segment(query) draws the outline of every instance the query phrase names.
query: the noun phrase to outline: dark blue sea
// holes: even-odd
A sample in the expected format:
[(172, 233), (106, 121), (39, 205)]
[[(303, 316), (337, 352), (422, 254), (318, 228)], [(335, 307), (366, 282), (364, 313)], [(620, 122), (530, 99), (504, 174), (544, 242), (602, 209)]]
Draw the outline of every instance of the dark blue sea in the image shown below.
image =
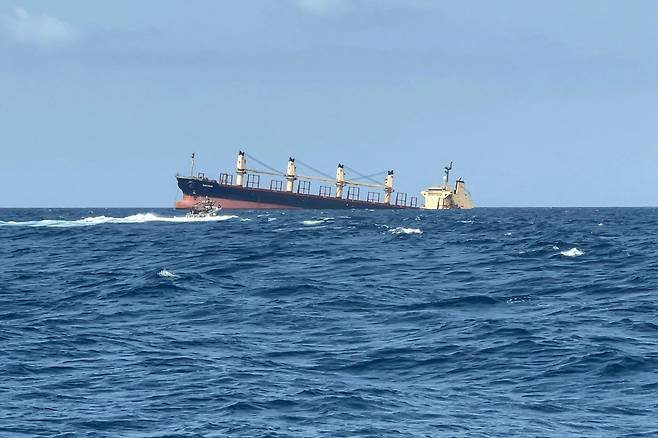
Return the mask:
[(228, 212), (212, 221), (189, 221), (173, 210), (79, 209), (0, 209), (0, 437), (221, 437), (226, 436), (267, 437), (583, 437), (658, 436), (658, 209), (484, 209), (459, 212), (365, 211)]

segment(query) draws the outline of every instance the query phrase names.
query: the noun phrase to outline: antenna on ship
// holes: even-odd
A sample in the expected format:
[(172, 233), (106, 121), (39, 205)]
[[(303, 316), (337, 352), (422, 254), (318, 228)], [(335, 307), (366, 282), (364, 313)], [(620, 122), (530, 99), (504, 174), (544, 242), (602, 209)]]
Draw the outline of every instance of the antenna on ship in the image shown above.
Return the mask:
[(444, 186), (448, 187), (449, 175), (450, 171), (452, 170), (453, 162), (451, 161), (449, 165), (444, 168), (445, 175), (444, 178)]
[(190, 176), (194, 176), (195, 163), (196, 163), (195, 153), (192, 153), (191, 158), (191, 171)]

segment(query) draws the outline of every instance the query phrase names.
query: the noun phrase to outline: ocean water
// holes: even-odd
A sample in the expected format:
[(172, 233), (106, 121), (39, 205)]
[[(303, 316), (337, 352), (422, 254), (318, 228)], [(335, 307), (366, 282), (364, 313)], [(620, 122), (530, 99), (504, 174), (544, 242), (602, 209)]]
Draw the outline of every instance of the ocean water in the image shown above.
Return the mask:
[(211, 221), (188, 221), (172, 210), (41, 209), (0, 211), (0, 436), (115, 437), (298, 436), (351, 437), (658, 436), (658, 209), (480, 209), (464, 212), (363, 211), (229, 212)]

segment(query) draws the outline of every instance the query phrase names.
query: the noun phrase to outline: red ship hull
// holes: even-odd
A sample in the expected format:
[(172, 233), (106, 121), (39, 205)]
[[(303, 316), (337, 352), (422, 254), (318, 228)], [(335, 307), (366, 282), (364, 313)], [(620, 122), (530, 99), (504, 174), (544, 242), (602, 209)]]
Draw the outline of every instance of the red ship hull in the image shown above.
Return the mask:
[[(288, 206), (279, 204), (274, 204), (262, 202), (257, 202), (231, 199), (212, 197), (207, 197), (212, 200), (215, 205), (227, 209), (268, 209), (266, 210), (275, 209), (300, 209), (301, 207)], [(189, 195), (184, 195), (182, 200), (176, 201), (175, 208), (180, 209), (190, 209), (205, 199), (205, 197)]]

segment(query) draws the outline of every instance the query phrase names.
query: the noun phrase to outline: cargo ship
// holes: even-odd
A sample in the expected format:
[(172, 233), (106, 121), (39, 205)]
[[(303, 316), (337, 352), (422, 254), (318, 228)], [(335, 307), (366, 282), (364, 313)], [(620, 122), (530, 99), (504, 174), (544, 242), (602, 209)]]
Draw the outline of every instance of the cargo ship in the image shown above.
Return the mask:
[[(473, 208), (474, 204), (466, 188), (463, 180), (457, 179), (454, 188), (448, 186), (449, 173), (452, 168), (452, 163), (446, 167), (443, 185), (429, 188), (422, 192), (425, 200), (423, 206), (418, 206), (418, 198), (394, 190), (394, 170), (383, 171), (384, 180), (382, 184), (372, 179), (373, 175), (363, 175), (353, 170), (356, 178), (348, 180), (346, 176), (347, 166), (338, 163), (335, 179), (329, 175), (311, 176), (300, 174), (297, 169), (298, 160), (289, 157), (286, 172), (280, 172), (248, 155), (243, 151), (239, 151), (234, 182), (233, 174), (220, 173), (218, 179), (211, 179), (202, 172), (195, 174), (196, 157), (193, 153), (190, 176), (176, 175), (178, 186), (183, 194), (183, 199), (176, 201), (175, 207), (179, 209), (192, 209), (201, 202), (211, 202), (224, 209), (421, 209), (452, 209)], [(248, 158), (260, 164), (270, 170), (261, 170), (246, 167)], [(266, 188), (261, 187), (261, 176), (271, 177)], [(317, 192), (312, 191), (312, 182), (318, 182)], [(361, 194), (361, 189), (367, 192), (364, 200)], [(315, 171), (311, 166), (301, 165)]]

